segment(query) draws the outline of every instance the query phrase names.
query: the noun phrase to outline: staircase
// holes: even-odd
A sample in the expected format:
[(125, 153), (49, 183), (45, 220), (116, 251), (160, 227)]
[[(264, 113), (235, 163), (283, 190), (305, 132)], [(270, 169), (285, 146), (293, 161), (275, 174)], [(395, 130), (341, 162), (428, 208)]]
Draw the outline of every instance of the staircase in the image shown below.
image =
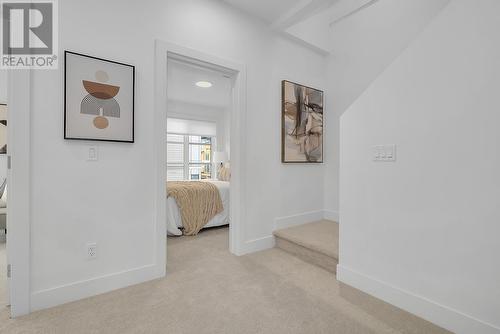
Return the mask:
[(326, 220), (315, 222), (287, 228), (274, 231), (273, 233), (276, 239), (276, 247), (281, 249), (298, 257), (307, 262), (314, 264), (334, 273), (336, 272), (336, 266), (338, 263), (338, 223)]

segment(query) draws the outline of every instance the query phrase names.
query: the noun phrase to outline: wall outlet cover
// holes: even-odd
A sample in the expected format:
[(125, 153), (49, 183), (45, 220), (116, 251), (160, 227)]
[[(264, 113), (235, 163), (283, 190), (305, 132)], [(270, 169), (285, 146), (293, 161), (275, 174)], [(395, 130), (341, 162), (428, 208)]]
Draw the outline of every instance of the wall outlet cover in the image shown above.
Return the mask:
[(87, 258), (89, 259), (93, 259), (97, 258), (97, 244), (95, 243), (91, 243), (87, 244)]

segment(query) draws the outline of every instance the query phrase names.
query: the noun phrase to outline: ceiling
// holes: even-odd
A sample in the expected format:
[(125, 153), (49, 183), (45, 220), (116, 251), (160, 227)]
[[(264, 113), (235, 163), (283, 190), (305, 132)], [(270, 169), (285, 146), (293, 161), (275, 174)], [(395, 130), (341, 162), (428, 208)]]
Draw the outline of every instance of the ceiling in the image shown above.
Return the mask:
[(269, 23), (275, 22), (277, 20), (285, 13), (292, 8), (301, 2), (303, 0), (223, 0), (233, 6), (243, 10), (251, 14), (260, 18)]
[[(168, 64), (168, 99), (173, 101), (182, 102), (198, 105), (221, 108), (225, 108), (229, 106), (231, 89), (231, 79), (226, 75), (220, 72), (197, 65), (193, 65), (179, 61), (169, 59)], [(194, 84), (199, 81), (210, 81), (213, 85), (209, 88), (200, 88)]]
[[(396, 23), (389, 32), (397, 36), (400, 29), (413, 29), (416, 20), (417, 25), (427, 22), (428, 13), (437, 13), (449, 0), (320, 0), (221, 0), (265, 21), (275, 30), (322, 54), (327, 55), (337, 53), (341, 48), (337, 40), (345, 40), (345, 44), (356, 44), (362, 40), (364, 45), (377, 48), (374, 44), (380, 37), (384, 38), (384, 34), (379, 34), (379, 26), (384, 26), (388, 21)], [(370, 35), (373, 39), (373, 43), (364, 37)], [(359, 32), (358, 36), (353, 36)]]
[(300, 40), (314, 49), (326, 55), (329, 51), (329, 46), (327, 42), (328, 34), (330, 30), (329, 24), (331, 18), (330, 11), (332, 7), (337, 7), (339, 3), (345, 4), (355, 9), (367, 1), (377, 1), (375, 0), (254, 0), (250, 1), (244, 0), (222, 0), (230, 5), (244, 11), (253, 16), (263, 20), (276, 31), (278, 31), (290, 36), (295, 40)]

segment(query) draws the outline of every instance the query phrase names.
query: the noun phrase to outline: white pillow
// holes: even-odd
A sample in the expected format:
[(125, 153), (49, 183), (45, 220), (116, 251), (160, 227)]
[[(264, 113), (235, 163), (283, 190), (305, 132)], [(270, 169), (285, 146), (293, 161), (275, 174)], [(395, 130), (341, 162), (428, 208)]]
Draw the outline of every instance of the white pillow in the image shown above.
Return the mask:
[(7, 185), (5, 185), (4, 191), (0, 199), (6, 202), (7, 200)]
[(231, 175), (231, 173), (230, 168), (226, 167), (222, 167), (219, 172), (219, 180), (222, 181), (230, 181)]

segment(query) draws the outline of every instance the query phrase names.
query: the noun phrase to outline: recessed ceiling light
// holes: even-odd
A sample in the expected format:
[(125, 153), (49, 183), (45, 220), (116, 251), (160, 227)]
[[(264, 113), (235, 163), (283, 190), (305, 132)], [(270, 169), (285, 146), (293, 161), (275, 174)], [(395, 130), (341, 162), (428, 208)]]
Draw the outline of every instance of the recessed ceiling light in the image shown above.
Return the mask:
[(207, 81), (199, 81), (195, 83), (196, 85), (197, 86), (203, 88), (208, 88), (212, 87), (212, 83)]

